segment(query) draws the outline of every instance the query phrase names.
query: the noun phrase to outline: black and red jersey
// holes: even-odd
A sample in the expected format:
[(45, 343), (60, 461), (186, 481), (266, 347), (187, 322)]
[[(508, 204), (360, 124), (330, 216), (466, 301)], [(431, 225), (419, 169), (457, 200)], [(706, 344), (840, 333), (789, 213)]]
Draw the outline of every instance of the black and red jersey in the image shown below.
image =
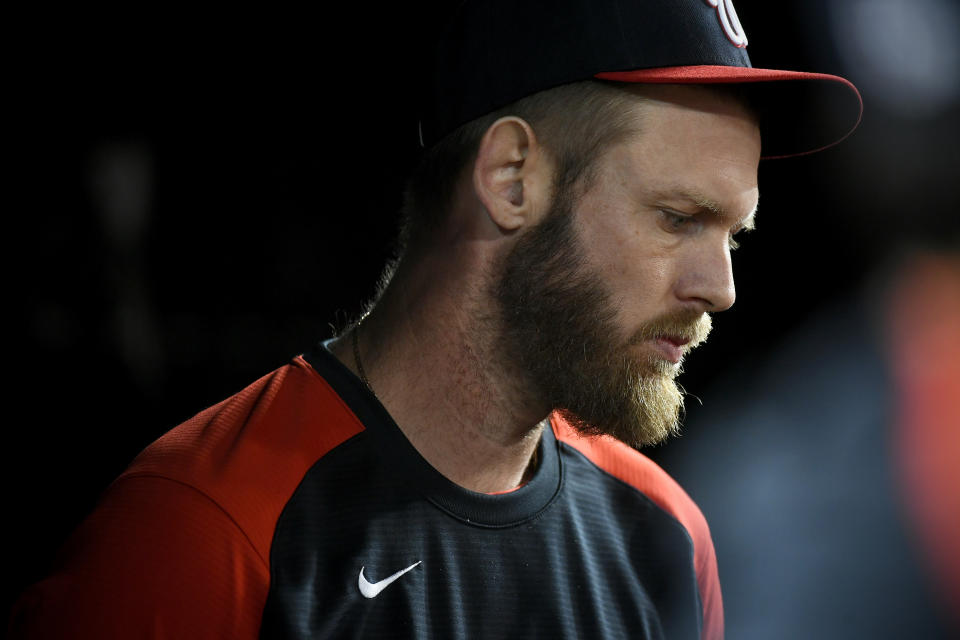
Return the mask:
[(581, 438), (556, 414), (540, 440), (538, 470), (528, 483), (513, 491), (494, 495), (471, 492), (447, 480), (421, 457), (377, 400), (352, 373), (321, 345), (169, 432), (147, 448), (107, 490), (99, 506), (67, 542), (53, 575), (29, 589), (15, 608), (10, 628), (15, 637), (288, 638), (722, 638), (723, 614), (713, 546), (703, 515), (677, 484), (647, 457), (610, 438)]

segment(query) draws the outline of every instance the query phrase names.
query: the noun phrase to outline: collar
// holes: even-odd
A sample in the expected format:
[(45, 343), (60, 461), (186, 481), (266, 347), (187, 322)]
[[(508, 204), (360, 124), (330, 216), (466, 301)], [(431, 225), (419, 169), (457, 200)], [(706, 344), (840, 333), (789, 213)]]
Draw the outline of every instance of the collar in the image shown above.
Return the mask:
[(544, 428), (538, 447), (539, 465), (533, 477), (524, 485), (507, 493), (489, 494), (470, 491), (449, 480), (428, 463), (407, 438), (386, 409), (355, 374), (335, 357), (327, 348), (330, 340), (318, 344), (303, 357), (328, 383), (361, 422), (382, 460), (399, 475), (398, 481), (413, 487), (435, 506), (452, 516), (475, 526), (496, 528), (518, 525), (537, 516), (560, 494), (563, 483), (563, 469), (553, 428)]

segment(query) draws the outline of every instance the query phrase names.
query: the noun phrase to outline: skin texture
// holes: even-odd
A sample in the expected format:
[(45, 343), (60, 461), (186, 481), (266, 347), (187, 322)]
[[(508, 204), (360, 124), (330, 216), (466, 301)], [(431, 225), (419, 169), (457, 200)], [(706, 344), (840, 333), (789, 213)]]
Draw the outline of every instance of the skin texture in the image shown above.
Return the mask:
[[(413, 259), (405, 259), (360, 330), (360, 351), (370, 385), (411, 442), (434, 467), (459, 485), (482, 493), (509, 490), (522, 482), (548, 413), (556, 408), (587, 412), (589, 402), (563, 397), (564, 389), (546, 389), (544, 373), (563, 367), (583, 368), (584, 379), (607, 378), (593, 389), (602, 399), (622, 381), (624, 370), (645, 377), (658, 373), (672, 385), (677, 349), (666, 346), (655, 336), (695, 337), (705, 332), (706, 314), (730, 308), (735, 298), (730, 253), (731, 234), (751, 225), (758, 196), (756, 175), (760, 149), (759, 131), (753, 118), (735, 101), (699, 87), (649, 86), (634, 89), (645, 98), (633, 109), (641, 131), (602, 154), (593, 180), (580, 193), (554, 194), (552, 160), (528, 123), (513, 116), (496, 121), (484, 136), (471, 172), (461, 180), (439, 241)], [(536, 289), (536, 284), (575, 277), (567, 294), (591, 294), (574, 301), (586, 314), (565, 333), (562, 320), (550, 328), (551, 340), (534, 348), (553, 351), (539, 373), (524, 346), (563, 305), (564, 297)], [(558, 213), (567, 213), (570, 243), (554, 245), (563, 258), (541, 268), (510, 269), (535, 247), (549, 248), (550, 242), (530, 243)], [(630, 417), (614, 425), (626, 404), (606, 403), (610, 424), (595, 424), (588, 414), (582, 422), (592, 432), (610, 432), (637, 445), (664, 436), (663, 430), (629, 430)], [(356, 372), (348, 333), (332, 346), (335, 355)], [(524, 317), (532, 301), (523, 292), (539, 293), (540, 319)], [(590, 335), (597, 340), (589, 350), (582, 341)], [(600, 354), (595, 359), (577, 357), (587, 351)]]

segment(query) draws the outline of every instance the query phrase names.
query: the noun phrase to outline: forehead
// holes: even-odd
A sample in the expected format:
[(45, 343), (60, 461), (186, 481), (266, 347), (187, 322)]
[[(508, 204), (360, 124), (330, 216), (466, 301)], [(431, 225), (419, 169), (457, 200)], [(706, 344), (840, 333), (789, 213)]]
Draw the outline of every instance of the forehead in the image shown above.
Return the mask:
[(750, 142), (759, 143), (759, 122), (745, 98), (734, 88), (724, 86), (696, 85), (661, 85), (637, 84), (626, 88), (636, 98), (633, 102), (632, 109), (638, 132), (668, 137), (672, 143), (684, 142), (689, 145), (710, 141), (711, 133), (722, 136), (729, 132)]
[(743, 102), (723, 92), (695, 86), (663, 85), (659, 86), (643, 85), (630, 90), (639, 97), (632, 107), (637, 132), (613, 147), (606, 157), (607, 168), (625, 187), (664, 197), (686, 197), (717, 212), (744, 217), (755, 208), (758, 195), (757, 175), (760, 153), (760, 135), (757, 120)]

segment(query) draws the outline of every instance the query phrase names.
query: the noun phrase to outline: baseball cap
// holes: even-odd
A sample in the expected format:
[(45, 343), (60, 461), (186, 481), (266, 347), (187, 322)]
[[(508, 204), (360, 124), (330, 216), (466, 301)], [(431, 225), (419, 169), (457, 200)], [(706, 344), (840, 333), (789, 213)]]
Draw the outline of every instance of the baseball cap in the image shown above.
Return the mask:
[(438, 39), (420, 108), (420, 142), (426, 148), (466, 123), (534, 93), (573, 82), (591, 79), (629, 83), (680, 84), (738, 84), (756, 111), (760, 121), (762, 157), (768, 159), (812, 153), (834, 145), (848, 136), (859, 123), (863, 107), (860, 93), (850, 81), (835, 75), (752, 67), (746, 48), (748, 41), (731, 0), (557, 0), (550, 2), (491, 0), (464, 0), (456, 7)]

